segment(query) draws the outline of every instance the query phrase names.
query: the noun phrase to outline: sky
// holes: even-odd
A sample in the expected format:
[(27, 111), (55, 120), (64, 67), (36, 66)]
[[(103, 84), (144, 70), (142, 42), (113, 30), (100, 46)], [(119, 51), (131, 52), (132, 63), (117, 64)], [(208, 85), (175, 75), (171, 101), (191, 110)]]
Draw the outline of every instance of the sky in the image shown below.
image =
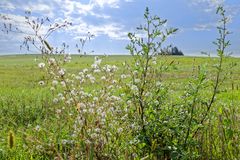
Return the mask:
[[(31, 33), (30, 29), (25, 23), (25, 11), (32, 11), (32, 18), (43, 17), (49, 17), (51, 22), (61, 22), (66, 20), (73, 25), (54, 33), (48, 40), (51, 45), (55, 46), (64, 42), (70, 45), (68, 52), (72, 53), (76, 53), (75, 43), (79, 43), (79, 39), (85, 37), (89, 31), (95, 36), (90, 42), (86, 44), (85, 48), (86, 52), (95, 51), (88, 54), (129, 54), (125, 48), (129, 41), (127, 36), (128, 32), (135, 32), (137, 26), (144, 23), (143, 15), (146, 7), (148, 7), (152, 15), (157, 15), (163, 19), (168, 19), (166, 27), (173, 27), (179, 29), (177, 33), (169, 38), (165, 45), (171, 45), (176, 46), (186, 55), (201, 55), (201, 52), (207, 52), (215, 55), (215, 47), (212, 42), (217, 38), (218, 34), (216, 27), (218, 23), (219, 16), (215, 14), (217, 6), (221, 4), (225, 6), (226, 12), (230, 19), (228, 27), (232, 34), (228, 37), (231, 42), (228, 52), (232, 52), (232, 56), (240, 56), (240, 0), (23, 0), (0, 0), (0, 17), (8, 16), (12, 24), (27, 33)], [(19, 50), (26, 34), (13, 32), (8, 34), (4, 31), (0, 31), (0, 55), (9, 54), (16, 54), (37, 53), (32, 47), (29, 52), (25, 49)], [(0, 28), (3, 29), (6, 22), (3, 18), (0, 18)], [(42, 33), (46, 32), (48, 27), (47, 24), (43, 27)]]

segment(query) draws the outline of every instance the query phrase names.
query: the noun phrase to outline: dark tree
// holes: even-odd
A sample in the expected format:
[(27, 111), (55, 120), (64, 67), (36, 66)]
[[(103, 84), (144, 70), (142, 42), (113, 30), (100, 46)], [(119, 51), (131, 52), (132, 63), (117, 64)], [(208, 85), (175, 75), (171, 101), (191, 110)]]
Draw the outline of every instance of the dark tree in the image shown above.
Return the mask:
[(183, 56), (184, 55), (182, 51), (180, 50), (175, 46), (176, 47), (169, 46), (167, 47), (162, 49), (160, 53), (158, 54), (161, 55), (176, 55)]

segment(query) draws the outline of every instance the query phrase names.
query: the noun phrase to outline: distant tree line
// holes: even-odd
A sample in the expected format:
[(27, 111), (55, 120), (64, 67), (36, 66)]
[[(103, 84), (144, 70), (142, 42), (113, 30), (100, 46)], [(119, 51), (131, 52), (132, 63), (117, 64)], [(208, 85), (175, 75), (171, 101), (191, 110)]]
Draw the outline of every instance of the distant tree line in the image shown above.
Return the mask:
[(175, 46), (173, 47), (174, 46), (170, 46), (166, 47), (162, 49), (161, 50), (159, 54), (160, 55), (176, 55), (183, 56), (184, 55), (182, 51), (180, 50)]

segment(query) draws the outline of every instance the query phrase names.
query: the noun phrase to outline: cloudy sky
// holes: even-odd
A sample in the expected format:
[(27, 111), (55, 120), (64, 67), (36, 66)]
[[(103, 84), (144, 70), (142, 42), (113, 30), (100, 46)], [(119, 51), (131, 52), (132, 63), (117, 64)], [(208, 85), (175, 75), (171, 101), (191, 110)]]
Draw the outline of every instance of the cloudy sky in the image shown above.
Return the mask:
[[(229, 36), (232, 46), (228, 49), (236, 56), (240, 56), (240, 0), (150, 0), (23, 0), (0, 0), (0, 17), (8, 16), (11, 20), (11, 23), (25, 32), (31, 32), (24, 23), (24, 11), (31, 10), (33, 18), (40, 17), (48, 17), (53, 22), (60, 22), (65, 20), (72, 22), (72, 26), (63, 31), (58, 32), (48, 38), (52, 45), (56, 45), (66, 41), (70, 46), (69, 52), (74, 53), (76, 52), (74, 45), (78, 42), (80, 38), (85, 36), (88, 31), (95, 35), (94, 39), (86, 45), (86, 51), (94, 50), (95, 54), (129, 54), (125, 48), (129, 42), (127, 36), (127, 32), (134, 32), (136, 27), (144, 22), (143, 17), (144, 10), (148, 6), (151, 14), (158, 15), (163, 18), (168, 20), (167, 27), (174, 27), (179, 28), (178, 33), (170, 38), (167, 43), (175, 45), (187, 55), (200, 55), (200, 51), (214, 52), (215, 48), (212, 43), (215, 39), (217, 35), (216, 28), (218, 17), (215, 13), (215, 7), (223, 2), (231, 20), (228, 29), (234, 33)], [(25, 35), (21, 33), (11, 33), (7, 34), (0, 30), (0, 54), (10, 54), (29, 53), (36, 52), (33, 50), (29, 52), (19, 49)], [(1, 17), (0, 24), (2, 30), (4, 21)], [(48, 27), (44, 26), (42, 33)]]

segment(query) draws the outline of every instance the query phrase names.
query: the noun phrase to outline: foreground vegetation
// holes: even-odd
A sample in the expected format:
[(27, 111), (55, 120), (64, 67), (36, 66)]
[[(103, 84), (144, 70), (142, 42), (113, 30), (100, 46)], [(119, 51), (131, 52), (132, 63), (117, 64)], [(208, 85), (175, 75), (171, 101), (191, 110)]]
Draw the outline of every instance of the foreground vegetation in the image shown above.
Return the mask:
[(240, 159), (239, 136), (240, 132), (239, 125), (239, 73), (239, 63), (237, 58), (231, 58), (227, 55), (226, 50), (230, 43), (227, 39), (229, 32), (226, 27), (228, 19), (225, 15), (225, 10), (220, 6), (217, 11), (221, 18), (218, 26), (219, 36), (215, 42), (217, 54), (217, 58), (178, 57), (158, 56), (166, 39), (178, 30), (174, 28), (166, 29), (165, 25), (167, 21), (155, 16), (151, 16), (147, 8), (144, 15), (146, 23), (137, 27), (137, 33), (145, 33), (145, 38), (139, 37), (134, 33), (127, 34), (131, 42), (126, 48), (132, 56), (100, 56), (96, 57), (86, 56), (81, 57), (71, 56), (65, 52), (66, 44), (64, 43), (61, 49), (51, 46), (47, 40), (53, 30), (67, 26), (69, 23), (51, 25), (45, 36), (38, 33), (45, 20), (32, 20), (30, 15), (26, 16), (26, 21), (36, 34), (25, 38), (23, 45), (27, 48), (33, 45), (40, 51), (42, 55), (14, 56), (1, 57), (0, 70), (2, 76), (1, 83), (1, 92), (0, 111), (2, 116), (0, 123), (1, 128), (0, 159), (142, 159)]
[[(66, 150), (71, 150), (71, 146), (64, 148), (66, 146), (54, 146), (65, 140), (68, 132), (68, 128), (63, 128), (70, 123), (65, 112), (60, 119), (56, 111), (63, 108), (62, 104), (56, 104), (53, 102), (54, 96), (47, 86), (41, 86), (37, 83), (41, 81), (44, 75), (37, 65), (41, 60), (39, 55), (18, 55), (16, 56), (0, 56), (1, 89), (0, 92), (1, 117), (0, 124), (1, 128), (0, 153), (1, 159), (43, 159), (55, 154), (49, 152), (40, 148), (36, 151), (37, 148), (47, 144), (52, 144), (53, 149), (58, 149), (59, 154), (66, 152)], [(229, 158), (231, 155), (234, 160), (234, 156), (238, 156), (238, 152), (239, 148), (238, 144), (232, 145), (238, 141), (239, 132), (238, 123), (240, 91), (238, 87), (240, 84), (238, 80), (240, 78), (238, 73), (239, 69), (239, 58), (228, 58), (229, 62), (238, 64), (233, 71), (232, 77), (225, 82), (218, 97), (219, 101), (211, 112), (211, 116), (217, 118), (212, 118), (211, 122), (206, 122), (205, 136), (200, 139), (202, 150), (207, 149), (208, 153), (202, 153), (202, 159), (209, 158), (209, 156), (217, 157), (221, 159), (225, 156)], [(177, 99), (173, 101), (180, 101), (179, 97), (184, 89), (183, 84), (187, 82), (194, 73), (200, 64), (208, 63), (211, 67), (217, 60), (217, 58), (183, 57), (176, 57), (160, 56), (159, 59), (163, 59), (170, 63), (174, 61), (174, 65), (171, 68), (163, 77), (166, 83), (171, 85), (171, 89), (176, 91), (170, 93), (172, 97)], [(78, 57), (80, 56), (73, 56), (73, 61), (66, 66), (66, 69), (77, 73), (85, 68), (89, 67), (94, 61), (94, 56)], [(107, 57), (103, 57), (103, 63), (110, 64), (114, 64), (120, 66), (125, 62), (131, 62), (134, 60), (129, 56), (111, 56)], [(12, 148), (9, 143), (9, 135), (12, 131), (14, 135), (14, 140)], [(94, 84), (85, 87), (90, 89), (94, 88)], [(118, 74), (120, 75), (122, 69), (119, 66)], [(221, 146), (217, 151), (215, 146)], [(224, 148), (225, 152), (221, 152)]]

